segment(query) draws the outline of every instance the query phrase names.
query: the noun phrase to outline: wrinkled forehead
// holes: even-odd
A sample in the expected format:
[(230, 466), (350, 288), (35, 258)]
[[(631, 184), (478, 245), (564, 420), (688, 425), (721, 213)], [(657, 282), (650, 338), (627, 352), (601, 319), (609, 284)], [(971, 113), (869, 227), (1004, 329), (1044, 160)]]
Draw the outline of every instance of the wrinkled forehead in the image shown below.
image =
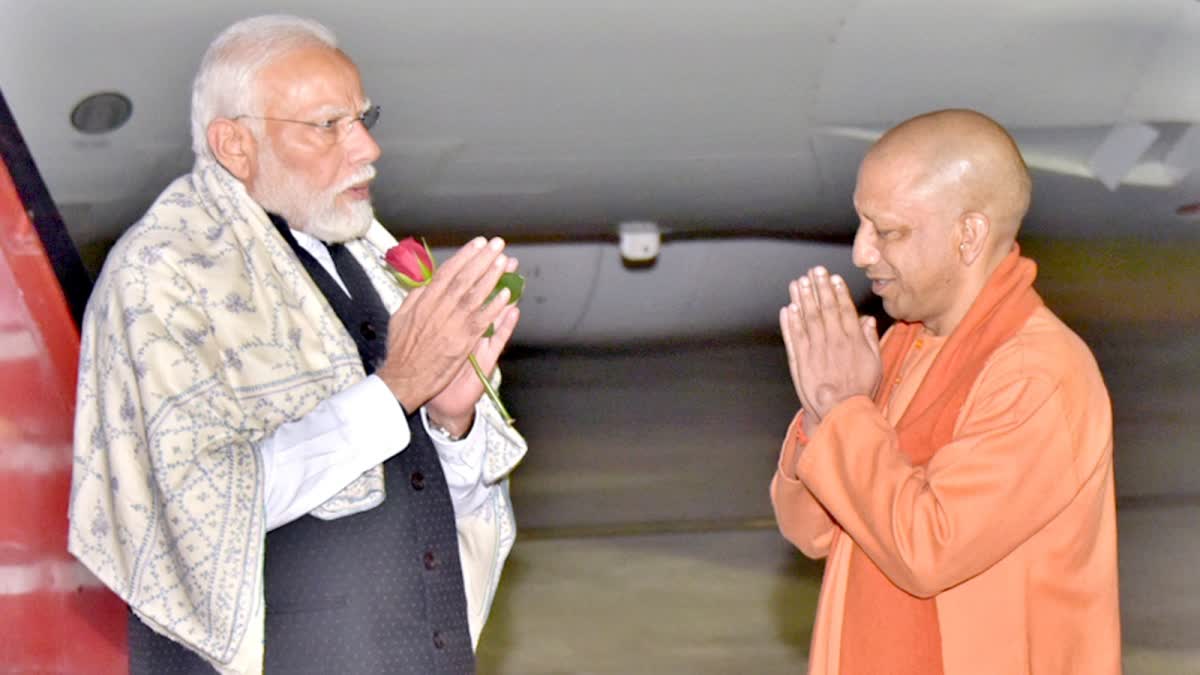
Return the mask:
[(959, 200), (955, 182), (950, 175), (953, 168), (916, 156), (904, 154), (868, 154), (860, 168), (853, 198), (855, 208), (862, 214), (872, 213), (878, 218), (884, 217), (906, 219), (917, 214), (929, 215), (957, 209)]
[(929, 167), (913, 156), (898, 153), (880, 152), (872, 149), (864, 158), (858, 170), (855, 192), (856, 197), (860, 194), (878, 195), (901, 191), (910, 191), (919, 186), (928, 174)]
[(282, 55), (263, 68), (258, 74), (256, 89), (267, 115), (306, 112), (356, 114), (365, 105), (366, 99), (357, 67), (342, 51), (325, 46), (311, 46), (296, 49)]

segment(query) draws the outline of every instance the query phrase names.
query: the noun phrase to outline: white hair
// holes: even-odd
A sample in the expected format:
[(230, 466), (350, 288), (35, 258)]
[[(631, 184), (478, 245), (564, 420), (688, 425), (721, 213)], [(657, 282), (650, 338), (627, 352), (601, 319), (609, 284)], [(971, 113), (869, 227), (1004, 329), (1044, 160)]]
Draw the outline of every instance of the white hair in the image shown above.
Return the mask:
[(193, 84), (191, 122), (193, 150), (197, 157), (215, 160), (207, 139), (207, 129), (213, 120), (241, 115), (261, 115), (261, 101), (255, 92), (255, 81), (259, 72), (274, 60), (296, 49), (313, 46), (337, 47), (337, 40), (332, 31), (315, 20), (286, 15), (265, 15), (242, 20), (231, 25), (216, 37), (205, 52)]

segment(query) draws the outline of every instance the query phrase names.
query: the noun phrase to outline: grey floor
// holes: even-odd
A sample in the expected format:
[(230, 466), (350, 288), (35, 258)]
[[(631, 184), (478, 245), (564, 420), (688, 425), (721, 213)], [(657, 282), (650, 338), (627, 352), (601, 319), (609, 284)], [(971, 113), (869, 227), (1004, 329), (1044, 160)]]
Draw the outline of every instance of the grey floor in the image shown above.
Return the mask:
[[(781, 347), (773, 341), (660, 346), (615, 352), (569, 353), (515, 352), (507, 361), (505, 395), (532, 450), (511, 484), (521, 532), (479, 648), (481, 674), (618, 673), (803, 673), (821, 568), (791, 549), (775, 532), (766, 490), (781, 435), (795, 407)], [(1200, 673), (1200, 481), (1199, 436), (1200, 320), (1175, 321), (1091, 322), (1077, 327), (1093, 347), (1108, 382), (1115, 408), (1125, 672), (1129, 674)]]

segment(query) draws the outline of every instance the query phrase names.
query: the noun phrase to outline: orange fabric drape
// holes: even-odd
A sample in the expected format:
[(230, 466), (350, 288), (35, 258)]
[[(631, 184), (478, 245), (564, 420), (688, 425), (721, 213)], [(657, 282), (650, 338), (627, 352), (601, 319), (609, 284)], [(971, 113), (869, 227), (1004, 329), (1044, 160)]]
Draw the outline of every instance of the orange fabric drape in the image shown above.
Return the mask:
[[(1037, 270), (1034, 262), (1021, 256), (1015, 243), (1012, 251), (995, 270), (971, 308), (947, 340), (896, 427), (901, 449), (914, 466), (927, 463), (939, 447), (949, 443), (961, 408), (984, 365), (996, 349), (1015, 335), (1042, 302), (1032, 286)], [(936, 602), (934, 598), (917, 598), (894, 585), (857, 545), (850, 556), (841, 643), (840, 672), (844, 675), (937, 675), (943, 672)], [(882, 347), (883, 377), (876, 401), (881, 410), (886, 403), (911, 346), (923, 329), (922, 324), (897, 322)]]

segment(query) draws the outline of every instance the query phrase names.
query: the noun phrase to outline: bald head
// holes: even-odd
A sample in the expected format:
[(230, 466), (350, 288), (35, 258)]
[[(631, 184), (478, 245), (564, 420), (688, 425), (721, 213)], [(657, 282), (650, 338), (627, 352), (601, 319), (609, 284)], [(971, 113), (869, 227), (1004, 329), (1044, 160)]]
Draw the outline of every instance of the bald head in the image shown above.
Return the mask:
[(962, 213), (977, 212), (986, 216), (990, 222), (989, 238), (993, 246), (1006, 251), (1016, 235), (1030, 204), (1031, 181), (1027, 168), (1013, 139), (1000, 125), (985, 115), (969, 110), (954, 109), (931, 112), (908, 120), (885, 133), (870, 150), (864, 162), (880, 162), (901, 167), (903, 172), (911, 177), (910, 188), (953, 203)]
[(966, 110), (942, 110), (911, 119), (890, 130), (870, 149), (859, 170), (854, 200), (860, 220), (853, 251), (854, 263), (865, 271), (890, 316), (904, 321), (918, 322), (937, 335), (948, 335), (964, 316), (1000, 262), (1012, 252), (1016, 234), (1029, 205), (1031, 180), (1015, 143), (1002, 127), (984, 115)]

